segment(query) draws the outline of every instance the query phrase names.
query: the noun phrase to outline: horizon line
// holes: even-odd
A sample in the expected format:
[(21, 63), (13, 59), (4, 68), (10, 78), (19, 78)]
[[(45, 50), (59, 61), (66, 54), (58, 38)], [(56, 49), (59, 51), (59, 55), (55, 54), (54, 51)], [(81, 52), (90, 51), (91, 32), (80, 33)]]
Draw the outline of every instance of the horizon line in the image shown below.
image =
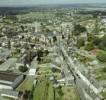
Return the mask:
[(0, 7), (32, 7), (36, 6), (34, 7), (39, 6), (43, 6), (48, 5), (46, 6), (53, 5), (79, 5), (84, 4), (82, 5), (93, 4), (106, 4), (106, 2), (102, 3), (100, 2), (96, 2), (92, 3), (91, 2), (87, 3), (63, 3), (65, 4), (61, 3), (59, 3), (55, 4), (57, 3), (51, 4), (52, 3), (44, 4), (33, 4), (25, 5), (27, 4), (23, 5), (25, 4), (19, 5), (0, 5)]

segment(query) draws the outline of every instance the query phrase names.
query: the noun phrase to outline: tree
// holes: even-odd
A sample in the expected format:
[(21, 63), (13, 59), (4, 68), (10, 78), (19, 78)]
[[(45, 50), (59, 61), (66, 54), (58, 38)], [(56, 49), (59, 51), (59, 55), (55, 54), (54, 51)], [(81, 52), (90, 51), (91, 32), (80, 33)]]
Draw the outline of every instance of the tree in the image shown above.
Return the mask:
[(102, 42), (100, 42), (98, 46), (98, 48), (104, 50), (105, 48)]
[(60, 70), (56, 68), (53, 67), (52, 70), (52, 72), (56, 73), (54, 72), (60, 72)]
[(14, 15), (7, 15), (5, 19), (8, 19), (13, 21), (17, 21), (19, 19)]
[(86, 27), (84, 27), (79, 24), (78, 24), (74, 26), (73, 35), (77, 35), (75, 36), (81, 35), (79, 34), (87, 31)]
[(46, 56), (50, 53), (48, 52), (50, 51), (46, 50), (44, 51)]
[(105, 34), (102, 38), (100, 43), (99, 46), (100, 49), (106, 50), (106, 36)]
[(100, 52), (97, 56), (97, 59), (102, 62), (106, 62), (106, 52), (104, 51)]
[(65, 38), (63, 34), (62, 37), (63, 40)]
[(22, 31), (24, 31), (24, 26), (23, 25), (19, 26), (21, 27)]
[(39, 57), (43, 57), (44, 54), (43, 49), (42, 51), (41, 49), (37, 51), (37, 56)]
[(77, 47), (79, 48), (85, 45), (85, 42), (83, 38), (79, 38), (77, 41)]
[(0, 65), (5, 61), (1, 60), (0, 60)]
[(87, 43), (87, 45), (85, 46), (85, 50), (91, 51), (90, 50), (94, 49), (94, 46), (92, 42), (91, 42)]
[(8, 44), (8, 49), (11, 49), (11, 43), (9, 39)]
[(26, 90), (23, 95), (23, 100), (28, 100), (28, 98), (30, 93), (31, 92)]
[(41, 57), (37, 57), (37, 61), (40, 62), (41, 62), (42, 58), (41, 60)]
[(62, 87), (60, 85), (58, 88), (58, 94), (62, 97), (64, 94), (62, 90)]
[(53, 42), (56, 42), (57, 41), (57, 37), (55, 36), (53, 36)]
[(96, 37), (93, 39), (93, 44), (97, 46), (100, 44), (101, 40), (100, 38)]
[(44, 32), (45, 32), (46, 28), (45, 24), (41, 23), (41, 31)]
[(19, 69), (20, 72), (25, 72), (29, 69), (25, 66), (20, 66)]
[(93, 34), (88, 34), (88, 41), (91, 42), (95, 39), (95, 35)]
[(50, 32), (52, 31), (48, 28), (45, 28), (45, 32), (49, 33)]
[(106, 73), (106, 68), (105, 66), (102, 70), (102, 71)]

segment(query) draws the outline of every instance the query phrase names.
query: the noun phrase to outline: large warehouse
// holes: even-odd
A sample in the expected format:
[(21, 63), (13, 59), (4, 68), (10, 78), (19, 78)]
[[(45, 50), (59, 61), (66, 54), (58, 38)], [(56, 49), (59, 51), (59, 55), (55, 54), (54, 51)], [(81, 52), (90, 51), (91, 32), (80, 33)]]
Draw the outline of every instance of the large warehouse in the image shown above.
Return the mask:
[(7, 89), (14, 90), (22, 83), (25, 78), (25, 77), (26, 76), (22, 75), (15, 73), (11, 73), (7, 71), (0, 71), (0, 89)]

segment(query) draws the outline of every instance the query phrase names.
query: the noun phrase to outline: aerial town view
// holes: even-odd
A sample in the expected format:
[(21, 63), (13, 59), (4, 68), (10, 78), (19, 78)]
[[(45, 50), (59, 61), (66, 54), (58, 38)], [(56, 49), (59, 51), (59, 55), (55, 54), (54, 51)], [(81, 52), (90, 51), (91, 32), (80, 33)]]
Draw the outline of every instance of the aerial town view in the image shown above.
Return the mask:
[(0, 0), (0, 100), (106, 100), (106, 1), (104, 0), (53, 0)]

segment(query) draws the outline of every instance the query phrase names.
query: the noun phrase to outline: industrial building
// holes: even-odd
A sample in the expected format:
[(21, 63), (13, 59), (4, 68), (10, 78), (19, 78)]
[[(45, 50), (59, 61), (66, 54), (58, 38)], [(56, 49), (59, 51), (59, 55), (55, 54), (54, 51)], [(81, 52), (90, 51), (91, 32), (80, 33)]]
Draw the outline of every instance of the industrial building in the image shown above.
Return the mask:
[(0, 71), (0, 89), (7, 89), (14, 90), (22, 83), (25, 78), (25, 77), (26, 76), (22, 75), (19, 74), (6, 71)]

